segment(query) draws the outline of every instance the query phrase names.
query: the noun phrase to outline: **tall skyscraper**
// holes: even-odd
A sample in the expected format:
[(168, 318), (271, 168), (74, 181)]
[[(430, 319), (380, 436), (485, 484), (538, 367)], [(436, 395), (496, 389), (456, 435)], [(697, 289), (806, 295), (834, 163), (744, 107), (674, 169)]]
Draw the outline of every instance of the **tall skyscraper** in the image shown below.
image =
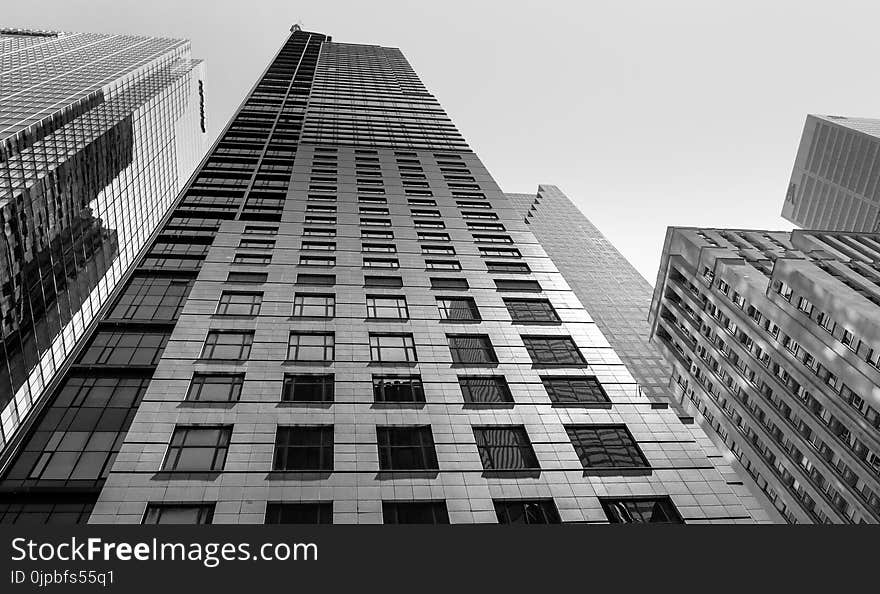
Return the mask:
[[(716, 453), (702, 431), (646, 399), (523, 221), (398, 49), (332, 42), (328, 36), (294, 29), (183, 191), (142, 260), (124, 282), (39, 421), (17, 452), (1, 482), (3, 490), (53, 489), (81, 494), (78, 520), (96, 523), (351, 523), (640, 522), (745, 523), (768, 520), (748, 491), (718, 470)], [(21, 501), (7, 509), (5, 521), (51, 520), (70, 509), (36, 510)]]
[(0, 451), (7, 450), (55, 380), (98, 314), (194, 168), (205, 147), (202, 96), (203, 69), (199, 61), (191, 59), (189, 41), (120, 35), (0, 29), (0, 227), (0, 392)]
[(837, 116), (808, 115), (806, 121), (783, 208), (782, 216), (801, 228), (875, 232), (880, 231), (880, 218), (877, 213), (880, 208), (880, 120)]
[(580, 302), (643, 391), (653, 401), (659, 403), (669, 402), (670, 366), (649, 339), (650, 329), (648, 318), (653, 291), (652, 287), (614, 246), (586, 217), (557, 186), (540, 184), (536, 194), (506, 194), (570, 286)]
[(681, 400), (706, 427), (708, 433), (729, 447), (778, 509), (791, 523), (880, 523), (880, 267), (880, 234), (815, 231), (774, 232), (747, 230), (669, 228), (651, 310), (653, 338), (671, 363)]

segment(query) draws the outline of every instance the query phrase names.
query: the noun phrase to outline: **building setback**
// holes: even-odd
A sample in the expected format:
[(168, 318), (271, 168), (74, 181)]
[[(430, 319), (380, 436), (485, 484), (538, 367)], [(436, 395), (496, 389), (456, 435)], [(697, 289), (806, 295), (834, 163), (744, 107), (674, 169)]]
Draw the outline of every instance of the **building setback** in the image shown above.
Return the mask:
[(853, 117), (808, 115), (798, 151), (782, 212), (782, 216), (801, 228), (872, 232), (880, 231), (878, 212), (880, 205), (880, 120)]
[(715, 439), (729, 447), (787, 520), (792, 523), (877, 523), (880, 518), (880, 305), (880, 234), (815, 231), (773, 232), (750, 230), (669, 228), (651, 310), (652, 338), (671, 363), (679, 398)]
[[(719, 471), (720, 460), (705, 435), (644, 396), (534, 236), (398, 49), (332, 42), (328, 36), (294, 29), (163, 221), (147, 255), (127, 279), (58, 390), (53, 408), (78, 406), (95, 418), (109, 414), (134, 420), (109, 435), (92, 425), (89, 435), (102, 434), (102, 474), (91, 474), (91, 523), (354, 523), (639, 522), (748, 523), (768, 520), (750, 493)], [(78, 442), (63, 450), (41, 425), (31, 434), (3, 485), (74, 487), (81, 477), (57, 475), (59, 455), (82, 460), (93, 453)], [(184, 237), (189, 250), (172, 251)]]
[(2, 28), (0, 32), (0, 229), (0, 348), (0, 449), (8, 454), (35, 406), (40, 405), (102, 307), (182, 187), (205, 147), (201, 91), (203, 74), (200, 62), (192, 59), (189, 41), (136, 36), (42, 31)]

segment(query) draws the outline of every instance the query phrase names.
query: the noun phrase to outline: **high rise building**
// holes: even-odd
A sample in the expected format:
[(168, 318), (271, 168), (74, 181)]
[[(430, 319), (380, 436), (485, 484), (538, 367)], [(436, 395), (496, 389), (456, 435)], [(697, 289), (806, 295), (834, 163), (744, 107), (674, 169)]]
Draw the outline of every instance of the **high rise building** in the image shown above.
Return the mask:
[(649, 341), (650, 329), (648, 320), (653, 288), (557, 186), (540, 184), (536, 194), (506, 194), (570, 286), (580, 302), (648, 398), (657, 403), (669, 402), (670, 367), (655, 345)]
[(880, 218), (877, 213), (880, 206), (880, 120), (837, 116), (808, 115), (806, 121), (783, 208), (782, 216), (801, 228), (851, 231), (880, 232)]
[(294, 28), (159, 227), (147, 254), (124, 282), (37, 424), (7, 466), (1, 488), (22, 493), (43, 488), (82, 493), (79, 509), (35, 509), (25, 502), (7, 508), (5, 521), (53, 521), (60, 512), (94, 523), (350, 523), (641, 522), (746, 523), (768, 520), (751, 494), (719, 469), (719, 458), (704, 433), (644, 396), (534, 236), (398, 49), (332, 42), (328, 36)]
[(202, 96), (203, 67), (192, 58), (189, 41), (121, 35), (40, 31), (0, 28), (0, 228), (0, 416), (0, 451), (9, 450), (63, 369), (94, 320), (193, 170), (206, 145)]
[(773, 232), (749, 230), (669, 228), (651, 310), (652, 336), (672, 365), (678, 396), (714, 438), (731, 449), (783, 516), (791, 523), (877, 523), (880, 519), (880, 264), (880, 234), (815, 231)]

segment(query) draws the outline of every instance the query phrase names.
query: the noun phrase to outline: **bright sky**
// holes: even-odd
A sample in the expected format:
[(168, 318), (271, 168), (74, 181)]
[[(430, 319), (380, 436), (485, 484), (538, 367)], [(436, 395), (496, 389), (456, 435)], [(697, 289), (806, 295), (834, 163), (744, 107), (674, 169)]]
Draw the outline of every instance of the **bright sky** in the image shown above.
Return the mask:
[(49, 29), (147, 34), (191, 38), (195, 55), (207, 61), (206, 99), (210, 129), (216, 134), (285, 38), (290, 25), (300, 20), (305, 28), (329, 34), (337, 41), (400, 47), (430, 91), (436, 95), (505, 192), (534, 192), (539, 183), (557, 184), (653, 284), (667, 225), (791, 229), (779, 215), (806, 113), (880, 117), (880, 83), (876, 63), (880, 3), (743, 0), (737, 2), (653, 0), (554, 2), (447, 0), (440, 2), (360, 0), (244, 0), (33, 0), (29, 2), (4, 2), (1, 25)]

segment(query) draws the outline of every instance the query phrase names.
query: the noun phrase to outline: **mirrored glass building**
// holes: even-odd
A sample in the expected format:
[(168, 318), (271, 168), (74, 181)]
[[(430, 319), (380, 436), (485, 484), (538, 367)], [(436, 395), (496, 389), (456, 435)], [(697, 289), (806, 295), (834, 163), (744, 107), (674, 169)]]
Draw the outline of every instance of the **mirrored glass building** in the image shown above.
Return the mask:
[(202, 64), (191, 57), (189, 41), (124, 35), (61, 32), (0, 28), (0, 283), (0, 452), (16, 439), (34, 407), (49, 390), (91, 324), (192, 171), (205, 148)]

